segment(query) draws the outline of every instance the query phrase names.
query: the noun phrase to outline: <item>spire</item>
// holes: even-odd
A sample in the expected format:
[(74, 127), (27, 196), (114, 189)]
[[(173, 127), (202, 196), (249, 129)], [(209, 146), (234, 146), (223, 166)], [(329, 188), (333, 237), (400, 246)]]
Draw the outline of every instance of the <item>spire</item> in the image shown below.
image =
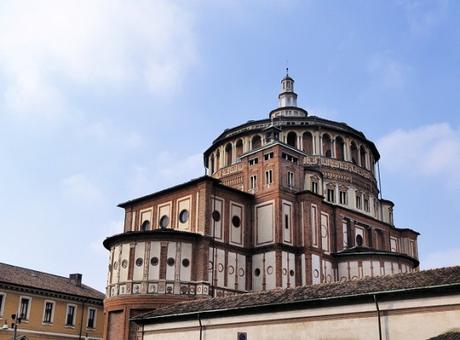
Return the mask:
[(279, 96), (279, 103), (278, 107), (270, 112), (270, 119), (281, 117), (307, 117), (309, 112), (297, 106), (297, 95), (294, 91), (294, 79), (289, 76), (289, 69), (290, 68), (286, 67), (286, 73), (285, 77), (281, 81), (281, 90)]
[(279, 107), (297, 107), (297, 95), (294, 91), (294, 81), (289, 75), (288, 70), (289, 72), (288, 66), (286, 69), (286, 76), (282, 79), (281, 84), (281, 92), (279, 95)]

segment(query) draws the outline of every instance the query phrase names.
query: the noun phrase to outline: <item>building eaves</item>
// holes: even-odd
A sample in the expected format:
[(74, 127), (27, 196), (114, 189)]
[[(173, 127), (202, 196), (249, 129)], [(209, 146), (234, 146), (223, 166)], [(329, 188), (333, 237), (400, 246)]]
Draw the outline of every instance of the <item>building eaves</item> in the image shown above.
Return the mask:
[(69, 278), (25, 268), (2, 263), (0, 263), (0, 285), (15, 287), (22, 287), (67, 295), (72, 296), (103, 301), (105, 294), (95, 289), (83, 284), (77, 285), (71, 282)]
[(239, 190), (222, 184), (220, 180), (209, 176), (205, 175), (177, 185), (143, 196), (118, 204), (117, 206), (121, 208), (125, 208), (137, 203), (143, 201), (155, 198), (187, 187), (198, 184), (198, 183), (207, 181), (211, 182), (216, 186), (221, 188), (227, 190), (250, 197), (254, 197), (254, 195), (250, 193)]
[(373, 302), (374, 295), (380, 300), (391, 300), (421, 296), (430, 296), (444, 294), (460, 293), (460, 266), (432, 270), (376, 277), (344, 282), (329, 283), (285, 289), (277, 289), (263, 292), (244, 294), (227, 297), (178, 303), (148, 312), (132, 319), (141, 323), (151, 323), (173, 321), (194, 318), (199, 314), (205, 317), (214, 317), (226, 315), (239, 315), (251, 313), (261, 313), (304, 308), (312, 308), (325, 305), (341, 305), (363, 301)]

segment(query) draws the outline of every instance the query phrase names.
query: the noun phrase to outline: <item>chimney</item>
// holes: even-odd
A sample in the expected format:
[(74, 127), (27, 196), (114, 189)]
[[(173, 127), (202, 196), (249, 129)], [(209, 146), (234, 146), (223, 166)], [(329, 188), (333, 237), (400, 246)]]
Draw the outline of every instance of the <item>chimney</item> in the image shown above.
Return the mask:
[(69, 279), (71, 283), (78, 287), (81, 287), (82, 281), (82, 274), (79, 273), (69, 274)]

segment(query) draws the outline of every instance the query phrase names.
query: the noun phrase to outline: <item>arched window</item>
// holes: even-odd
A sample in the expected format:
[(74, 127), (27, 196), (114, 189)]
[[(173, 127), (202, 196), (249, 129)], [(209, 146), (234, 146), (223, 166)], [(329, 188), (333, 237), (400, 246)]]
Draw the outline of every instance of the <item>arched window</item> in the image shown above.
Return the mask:
[(358, 150), (356, 144), (353, 142), (351, 142), (350, 151), (351, 158), (351, 162), (354, 164), (358, 164)]
[(230, 143), (228, 143), (225, 148), (225, 161), (226, 166), (230, 166), (232, 163), (232, 144)]
[(341, 138), (343, 137), (338, 136), (335, 141), (335, 146), (336, 150), (335, 154), (336, 158), (340, 160), (344, 160), (344, 140)]
[(261, 137), (257, 135), (252, 138), (251, 147), (252, 145), (252, 150), (253, 150), (260, 147), (261, 145)]
[(296, 147), (297, 143), (297, 134), (294, 132), (292, 131), (288, 133), (287, 138), (286, 140), (288, 145), (295, 147)]
[(307, 131), (308, 132), (304, 132), (302, 137), (303, 141), (303, 151), (308, 154), (313, 154), (313, 137), (311, 133)]
[(219, 170), (220, 166), (220, 152), (218, 149), (216, 152), (216, 164), (215, 169), (216, 171)]
[(214, 162), (215, 162), (214, 156), (212, 155), (211, 155), (209, 163), (210, 163), (210, 171), (212, 175), (214, 172), (215, 166)]
[(240, 138), (236, 143), (236, 156), (237, 158), (240, 157), (243, 152), (243, 142)]
[(324, 134), (322, 138), (323, 150), (323, 156), (330, 157), (332, 156), (332, 141), (329, 135), (328, 134)]
[(367, 153), (364, 147), (362, 145), (360, 148), (360, 158), (361, 166), (367, 169), (368, 168), (367, 165), (366, 155)]

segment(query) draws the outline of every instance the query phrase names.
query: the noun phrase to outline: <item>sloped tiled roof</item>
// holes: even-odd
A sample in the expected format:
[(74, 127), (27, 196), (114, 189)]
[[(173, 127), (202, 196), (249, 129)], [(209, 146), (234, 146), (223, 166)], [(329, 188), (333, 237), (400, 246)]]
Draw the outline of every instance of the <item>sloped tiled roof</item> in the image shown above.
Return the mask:
[(431, 338), (427, 340), (459, 340), (460, 338), (460, 331), (451, 331)]
[(15, 286), (21, 286), (70, 295), (98, 300), (104, 300), (105, 295), (97, 290), (83, 284), (78, 286), (71, 282), (69, 278), (20, 267), (15, 266), (3, 263), (0, 263), (0, 284), (7, 284)]
[(286, 289), (278, 289), (256, 293), (250, 293), (220, 298), (205, 299), (178, 303), (148, 312), (134, 319), (145, 320), (169, 317), (178, 317), (195, 314), (227, 312), (239, 310), (241, 312), (255, 310), (262, 311), (265, 307), (271, 310), (275, 307), (302, 303), (302, 307), (307, 308), (321, 302), (330, 302), (349, 299), (371, 298), (373, 294), (386, 298), (400, 294), (410, 294), (428, 290), (445, 291), (452, 289), (460, 293), (460, 266), (386, 276), (367, 278), (359, 280), (334, 283), (330, 283)]

